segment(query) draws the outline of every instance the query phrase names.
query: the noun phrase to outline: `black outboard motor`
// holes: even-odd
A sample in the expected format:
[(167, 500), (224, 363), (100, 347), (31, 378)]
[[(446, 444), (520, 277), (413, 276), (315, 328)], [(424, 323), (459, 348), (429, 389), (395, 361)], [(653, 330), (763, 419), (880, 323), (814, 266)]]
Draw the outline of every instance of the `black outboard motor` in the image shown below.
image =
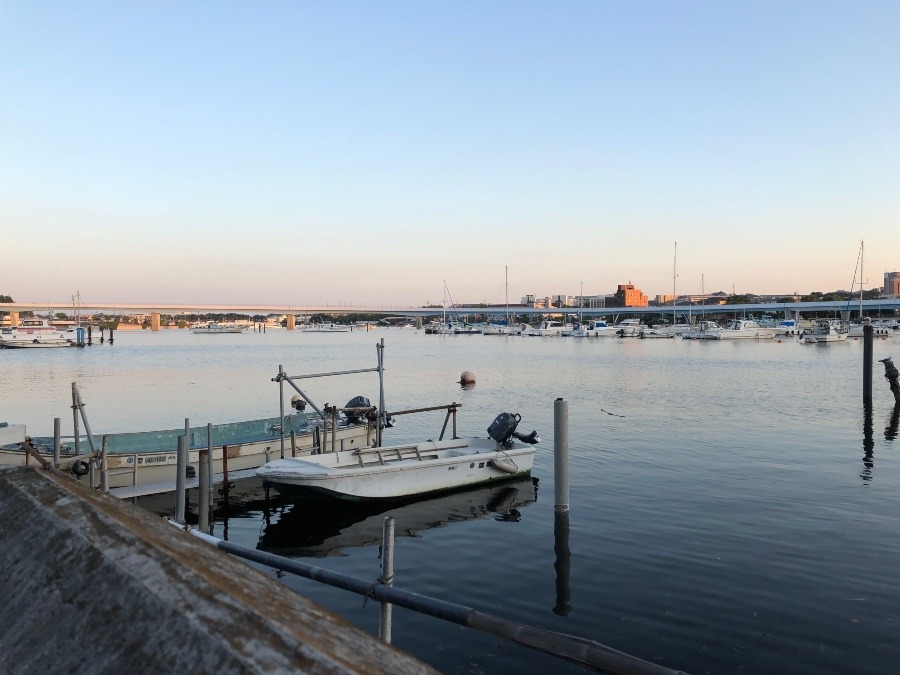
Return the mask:
[(532, 444), (536, 444), (540, 442), (537, 432), (533, 431), (527, 436), (516, 432), (517, 425), (521, 419), (520, 414), (502, 413), (495, 418), (487, 430), (490, 437), (502, 446), (506, 446), (510, 445), (513, 437), (525, 443)]
[[(360, 395), (353, 398), (345, 404), (344, 408), (368, 408), (372, 406), (368, 398)], [(363, 422), (366, 418), (366, 414), (349, 411), (344, 411), (343, 413), (348, 424), (357, 424)]]

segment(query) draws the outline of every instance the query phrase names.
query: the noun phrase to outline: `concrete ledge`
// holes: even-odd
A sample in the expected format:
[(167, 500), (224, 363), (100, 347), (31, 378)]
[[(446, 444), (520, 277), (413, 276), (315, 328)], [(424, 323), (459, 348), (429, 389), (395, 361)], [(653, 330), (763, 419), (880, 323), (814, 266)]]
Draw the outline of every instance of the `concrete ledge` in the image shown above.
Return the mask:
[(0, 599), (0, 648), (4, 669), (13, 672), (203, 672), (228, 673), (365, 672), (415, 673), (432, 672), (430, 668), (369, 635), (261, 573), (133, 505), (86, 488), (57, 472), (25, 467), (0, 469)]

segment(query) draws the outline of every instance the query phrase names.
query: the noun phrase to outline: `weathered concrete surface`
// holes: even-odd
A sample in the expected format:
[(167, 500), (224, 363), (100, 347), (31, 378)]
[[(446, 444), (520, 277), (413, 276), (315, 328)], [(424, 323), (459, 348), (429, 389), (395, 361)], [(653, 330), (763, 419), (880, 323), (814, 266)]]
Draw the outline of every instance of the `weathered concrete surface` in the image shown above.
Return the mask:
[(254, 569), (135, 506), (92, 491), (57, 473), (35, 468), (0, 468), (0, 670), (11, 672), (172, 673), (386, 672), (397, 673), (431, 672), (428, 667), (376, 639)]

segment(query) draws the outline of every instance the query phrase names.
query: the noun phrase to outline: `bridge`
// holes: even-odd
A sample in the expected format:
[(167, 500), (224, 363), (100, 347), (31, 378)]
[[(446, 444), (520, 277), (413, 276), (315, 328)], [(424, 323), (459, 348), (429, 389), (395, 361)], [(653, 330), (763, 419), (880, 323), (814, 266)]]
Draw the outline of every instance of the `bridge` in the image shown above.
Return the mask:
[[(438, 307), (338, 305), (201, 304), (151, 303), (81, 303), (77, 305), (78, 313), (120, 315), (144, 314), (148, 315), (223, 314), (230, 313), (249, 316), (322, 314), (329, 315), (362, 314), (383, 315), (387, 317), (437, 317), (443, 314), (504, 316), (507, 311), (506, 306), (457, 306), (445, 308)], [(701, 314), (761, 315), (766, 314), (792, 316), (797, 312), (802, 314), (851, 312), (857, 314), (861, 308), (864, 315), (892, 313), (900, 309), (900, 297), (860, 301), (856, 299), (835, 301), (714, 305), (667, 305), (647, 307), (572, 307), (552, 308), (509, 306), (509, 313), (520, 317), (553, 314), (582, 315), (588, 317), (605, 317), (656, 314), (685, 316)], [(16, 314), (26, 311), (40, 312), (53, 311), (75, 312), (72, 300), (58, 302), (17, 302), (0, 304), (0, 313)]]

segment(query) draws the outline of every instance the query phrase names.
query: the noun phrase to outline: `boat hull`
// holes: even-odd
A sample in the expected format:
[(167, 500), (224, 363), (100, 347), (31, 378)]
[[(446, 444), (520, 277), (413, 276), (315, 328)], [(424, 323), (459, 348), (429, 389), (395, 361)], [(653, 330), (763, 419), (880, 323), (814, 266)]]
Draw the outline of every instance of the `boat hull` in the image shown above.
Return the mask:
[[(350, 500), (395, 499), (461, 489), (471, 486), (501, 481), (530, 474), (535, 450), (533, 446), (520, 446), (497, 453), (495, 442), (485, 439), (427, 442), (418, 445), (380, 448), (364, 453), (376, 459), (360, 461), (360, 454), (355, 452), (331, 453), (304, 458), (276, 460), (260, 468), (257, 473), (265, 482), (287, 496), (323, 496)], [(392, 460), (391, 455), (399, 450), (405, 452)], [(376, 457), (380, 449), (384, 464)]]

